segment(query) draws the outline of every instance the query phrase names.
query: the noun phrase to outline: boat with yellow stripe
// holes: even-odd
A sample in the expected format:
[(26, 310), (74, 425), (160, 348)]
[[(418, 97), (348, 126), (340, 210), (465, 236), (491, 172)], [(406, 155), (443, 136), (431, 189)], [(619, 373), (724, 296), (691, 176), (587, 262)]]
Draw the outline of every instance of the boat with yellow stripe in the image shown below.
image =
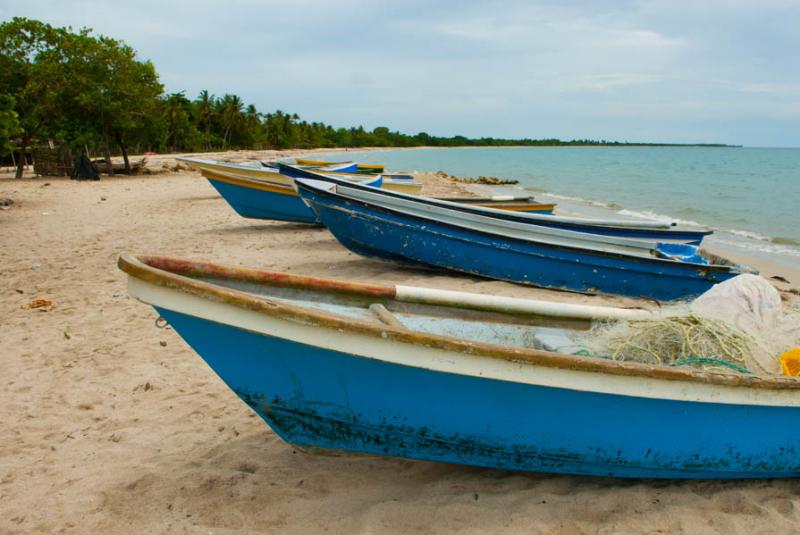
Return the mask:
[[(200, 172), (238, 214), (243, 217), (257, 219), (268, 219), (303, 223), (320, 224), (316, 214), (305, 204), (291, 185), (279, 184), (268, 180), (222, 171), (205, 168), (201, 168)], [(380, 175), (376, 177), (360, 177), (359, 184), (379, 186), (380, 182)], [(292, 181), (289, 177), (278, 175), (283, 178)]]
[[(365, 173), (373, 173), (378, 174), (384, 172), (385, 166), (377, 164), (366, 164), (358, 163), (357, 168), (358, 172)], [(306, 166), (325, 166), (337, 163), (324, 160), (316, 160), (295, 158), (294, 160), (297, 165)]]
[[(278, 167), (273, 167), (271, 162), (234, 163), (187, 157), (180, 157), (176, 159), (201, 172), (205, 170), (261, 180), (277, 185), (293, 188), (293, 178), (289, 175), (280, 172)], [(381, 187), (393, 191), (411, 194), (420, 194), (422, 185), (414, 181), (412, 175), (393, 173), (380, 175)], [(314, 166), (310, 165), (306, 167), (314, 167), (317, 171), (336, 176), (344, 180), (353, 180), (361, 183), (368, 175), (351, 172), (356, 164), (352, 162), (340, 162), (333, 164), (329, 163), (325, 166)]]
[(474, 206), (499, 209), (518, 212), (534, 212), (540, 214), (551, 215), (557, 205), (554, 203), (541, 203), (536, 201), (534, 197), (528, 196), (497, 195), (488, 197), (438, 197), (439, 200), (444, 200)]

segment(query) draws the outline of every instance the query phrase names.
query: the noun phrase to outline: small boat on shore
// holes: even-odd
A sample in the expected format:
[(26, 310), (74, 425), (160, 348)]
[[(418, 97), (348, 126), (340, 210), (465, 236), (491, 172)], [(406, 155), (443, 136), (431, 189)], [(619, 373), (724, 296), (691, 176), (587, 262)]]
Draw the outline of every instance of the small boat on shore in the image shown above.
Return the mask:
[[(310, 208), (302, 202), (294, 188), (294, 177), (279, 173), (277, 168), (267, 168), (261, 165), (250, 165), (189, 158), (177, 158), (200, 172), (238, 214), (246, 218), (265, 219), (319, 224), (319, 220)], [(413, 194), (420, 192), (421, 184), (401, 178), (396, 180), (386, 179), (381, 175), (346, 173), (331, 173), (329, 175), (344, 182), (383, 188)]]
[(297, 191), (341, 244), (354, 252), (366, 256), (457, 271), (495, 279), (579, 292), (619, 294), (667, 301), (699, 295), (715, 284), (751, 270), (712, 255), (706, 255), (694, 245), (597, 234), (510, 221), (495, 216), (467, 211), (455, 203), (446, 204), (412, 196), (389, 197), (374, 188), (359, 188), (329, 181), (296, 178)]
[[(382, 165), (378, 164), (367, 164), (357, 163), (357, 172), (364, 173), (382, 174), (386, 168)], [(295, 158), (294, 160), (298, 166), (326, 166), (337, 163), (324, 160), (316, 160)]]
[[(187, 164), (191, 168), (202, 172), (204, 170), (242, 178), (250, 178), (268, 182), (272, 184), (293, 188), (293, 179), (294, 174), (282, 172), (276, 162), (234, 163), (179, 156), (176, 160)], [(412, 194), (418, 194), (421, 190), (422, 185), (414, 181), (410, 175), (393, 173), (386, 174), (355, 173), (355, 162), (341, 162), (339, 163), (313, 167), (314, 170), (326, 174), (331, 174), (345, 181), (372, 184), (379, 180), (381, 188)], [(300, 167), (296, 169), (309, 169), (312, 167)]]
[(297, 166), (281, 161), (268, 162), (264, 165), (269, 165), (285, 176), (293, 178), (307, 176), (304, 172), (309, 171), (319, 172), (325, 175), (347, 181), (358, 181), (366, 176), (381, 176), (382, 180), (382, 188), (392, 191), (400, 192), (413, 195), (417, 195), (421, 192), (422, 186), (420, 183), (414, 181), (413, 176), (402, 173), (393, 173), (377, 174), (369, 172), (360, 172), (356, 173), (352, 172), (329, 171), (324, 168), (316, 168)]
[[(302, 177), (331, 182), (341, 185), (349, 185), (367, 194), (372, 193), (380, 193), (370, 197), (373, 202), (385, 208), (403, 209), (404, 206), (413, 206), (432, 212), (439, 209), (448, 210), (457, 210), (470, 215), (494, 218), (511, 223), (589, 233), (604, 236), (613, 236), (699, 245), (704, 237), (713, 233), (710, 229), (693, 227), (685, 228), (662, 222), (643, 220), (609, 220), (562, 216), (556, 216), (537, 213), (517, 213), (513, 210), (503, 209), (458, 201), (454, 202), (443, 199), (404, 195), (399, 192), (376, 192), (374, 188), (362, 185), (353, 185), (336, 179), (337, 175), (323, 174), (307, 169), (294, 168), (291, 169), (296, 178)], [(288, 166), (280, 164), (280, 168), (283, 173)]]
[(285, 441), (310, 451), (333, 450), (522, 471), (637, 478), (778, 478), (800, 476), (800, 380), (788, 377), (764, 377), (617, 361), (583, 355), (564, 332), (584, 328), (591, 319), (640, 318), (647, 311), (573, 305), (399, 286), (386, 286), (256, 270), (160, 257), (138, 257), (122, 254), (117, 265), (127, 274), (130, 295), (153, 307), (231, 389)]
[(533, 212), (544, 215), (552, 215), (556, 205), (555, 203), (541, 203), (535, 200), (535, 197), (525, 195), (521, 196), (507, 195), (495, 195), (490, 197), (434, 197), (438, 200), (453, 202), (466, 205), (520, 212)]
[[(283, 185), (271, 180), (244, 176), (234, 173), (205, 169), (201, 169), (201, 173), (233, 209), (242, 217), (256, 219), (264, 219), (315, 224), (321, 224), (314, 212), (305, 204), (291, 185)], [(381, 178), (377, 176), (361, 176), (360, 180), (365, 183), (379, 186)], [(288, 178), (280, 174), (283, 179)]]

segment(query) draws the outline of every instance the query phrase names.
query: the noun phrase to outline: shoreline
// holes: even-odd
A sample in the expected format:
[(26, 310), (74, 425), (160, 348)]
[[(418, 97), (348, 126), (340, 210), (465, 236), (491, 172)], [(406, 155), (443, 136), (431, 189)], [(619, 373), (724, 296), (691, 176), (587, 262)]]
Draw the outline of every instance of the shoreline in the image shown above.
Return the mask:
[[(272, 150), (240, 150), (216, 152), (158, 154), (149, 156), (130, 155), (131, 162), (143, 158), (147, 159), (147, 172), (132, 176), (145, 176), (183, 172), (187, 170), (184, 164), (177, 161), (176, 157), (204, 157), (226, 161), (249, 161), (298, 157), (320, 154), (421, 150), (428, 150), (500, 148), (551, 148), (560, 146), (539, 146), (521, 146), (481, 147), (472, 146), (452, 147), (425, 146), (421, 147), (397, 147), (331, 148)], [(536, 189), (530, 189), (518, 184), (498, 186), (450, 181), (438, 187), (438, 183), (449, 179), (459, 179), (464, 177), (448, 175), (447, 179), (436, 176), (437, 170), (411, 171), (417, 180), (423, 182), (429, 194), (463, 194), (480, 196), (484, 195), (505, 194), (511, 191), (549, 198), (548, 202), (555, 202), (561, 205), (558, 210), (565, 214), (581, 217), (599, 217), (585, 211), (591, 208), (612, 209), (588, 198), (583, 200), (566, 198), (562, 195)], [(780, 289), (800, 288), (800, 265), (794, 263), (790, 257), (776, 253), (741, 251), (727, 245), (714, 242), (712, 234), (711, 244), (704, 244), (704, 248), (739, 264), (755, 268), (767, 278), (778, 275), (791, 281), (787, 284), (771, 279)], [(0, 185), (18, 183), (25, 180), (55, 180), (68, 177), (41, 177), (28, 173), (21, 179), (13, 179), (13, 171), (0, 174)], [(101, 180), (117, 180), (129, 177), (125, 175), (104, 176)], [(113, 161), (120, 162), (122, 157), (113, 157)], [(589, 144), (580, 148), (595, 147)], [(734, 147), (714, 147), (719, 148), (738, 148)]]

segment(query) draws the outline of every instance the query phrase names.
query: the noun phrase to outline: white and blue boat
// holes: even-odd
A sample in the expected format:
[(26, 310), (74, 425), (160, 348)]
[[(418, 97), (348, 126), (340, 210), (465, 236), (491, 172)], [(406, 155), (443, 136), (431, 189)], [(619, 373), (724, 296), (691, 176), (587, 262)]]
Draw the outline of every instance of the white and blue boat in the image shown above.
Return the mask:
[[(294, 188), (294, 182), (292, 178), (280, 173), (276, 168), (267, 168), (258, 163), (251, 165), (183, 157), (178, 159), (201, 173), (233, 209), (236, 213), (245, 218), (264, 219), (315, 224), (320, 223), (313, 211), (301, 200)], [(379, 175), (354, 175), (349, 181), (380, 187), (383, 178)]]
[[(478, 216), (485, 216), (522, 224), (596, 234), (604, 236), (613, 236), (699, 245), (705, 237), (713, 233), (709, 228), (679, 227), (672, 223), (642, 220), (611, 220), (549, 215), (528, 210), (500, 209), (485, 203), (478, 205), (461, 201), (453, 201), (442, 198), (421, 198), (417, 196), (410, 196), (398, 191), (384, 191), (382, 197), (375, 200), (386, 206), (400, 206), (407, 200), (426, 204), (432, 207), (440, 207)], [(309, 169), (280, 164), (279, 168), (282, 173), (289, 173), (296, 178), (307, 178), (326, 181), (344, 185), (348, 184), (335, 175), (325, 174)], [(365, 184), (352, 186), (365, 191), (373, 191)]]
[[(242, 176), (237, 173), (228, 173), (203, 169), (201, 173), (218, 192), (229, 205), (241, 216), (246, 218), (265, 219), (314, 224), (320, 224), (318, 217), (299, 196), (293, 187), (274, 184), (270, 181)], [(375, 177), (362, 177), (362, 181), (378, 186), (381, 181), (381, 176)]]
[(167, 258), (120, 256), (119, 267), (128, 274), (130, 294), (155, 308), (221, 379), (285, 441), (310, 451), (333, 450), (524, 471), (639, 478), (775, 478), (800, 476), (800, 380), (788, 377), (762, 377), (678, 367), (654, 366), (581, 356), (565, 331), (542, 323), (542, 315), (577, 322), (596, 317), (626, 317), (643, 311), (574, 306), (467, 294), (397, 286), (380, 286), (237, 268)]
[(670, 300), (699, 295), (715, 284), (750, 270), (715, 257), (702, 255), (697, 246), (601, 235), (520, 223), (419, 200), (410, 196), (388, 197), (373, 188), (358, 188), (334, 182), (296, 178), (297, 191), (341, 244), (358, 254), (452, 270), (507, 281), (582, 292), (595, 292)]

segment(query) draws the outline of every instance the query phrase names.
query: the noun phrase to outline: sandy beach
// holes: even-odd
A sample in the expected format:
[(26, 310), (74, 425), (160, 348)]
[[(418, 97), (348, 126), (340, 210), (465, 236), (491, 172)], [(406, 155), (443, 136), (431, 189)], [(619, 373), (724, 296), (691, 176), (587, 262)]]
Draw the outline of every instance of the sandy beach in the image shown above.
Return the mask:
[[(0, 409), (5, 430), (0, 437), (0, 533), (60, 532), (81, 533), (201, 532), (336, 533), (418, 532), (423, 533), (757, 533), (796, 532), (800, 523), (800, 481), (637, 481), (518, 473), (359, 455), (308, 455), (283, 442), (169, 328), (157, 329), (155, 312), (127, 295), (124, 275), (114, 265), (120, 252), (165, 255), (304, 274), (598, 304), (630, 304), (634, 300), (555, 292), (476, 278), (402, 267), (349, 253), (324, 228), (290, 223), (249, 220), (238, 217), (198, 173), (178, 168), (171, 157), (147, 157), (154, 174), (79, 182), (53, 177), (12, 180), (7, 173), (0, 177), (0, 197), (12, 198), (14, 205), (0, 212), (0, 311), (0, 353), (3, 370)], [(800, 287), (800, 271), (769, 265), (757, 259), (735, 259), (757, 265), (765, 276), (781, 275), (790, 283), (774, 282), (781, 291)], [(480, 187), (443, 181), (428, 173), (422, 177), (425, 194), (481, 192)], [(208, 158), (240, 160), (287, 156), (287, 152), (206, 154)], [(37, 297), (53, 301), (52, 311), (21, 308)]]

